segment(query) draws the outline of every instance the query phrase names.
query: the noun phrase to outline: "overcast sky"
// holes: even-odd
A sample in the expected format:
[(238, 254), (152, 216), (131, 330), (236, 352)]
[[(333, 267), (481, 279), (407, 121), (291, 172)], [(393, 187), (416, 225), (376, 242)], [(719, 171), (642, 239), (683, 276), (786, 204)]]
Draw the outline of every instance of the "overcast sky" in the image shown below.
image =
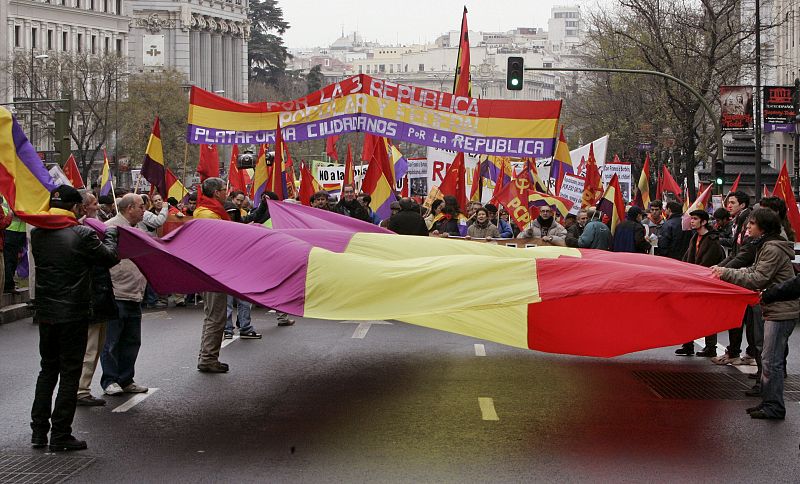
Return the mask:
[(340, 37), (343, 28), (346, 34), (357, 30), (365, 40), (391, 44), (397, 43), (404, 44), (421, 43), (434, 40), (443, 33), (460, 28), (461, 16), (464, 4), (468, 9), (468, 27), (475, 31), (504, 31), (519, 27), (539, 27), (546, 28), (552, 6), (577, 4), (585, 8), (595, 4), (594, 0), (486, 0), (465, 2), (460, 0), (278, 0), (290, 28), (284, 36), (284, 44), (289, 48), (327, 46)]

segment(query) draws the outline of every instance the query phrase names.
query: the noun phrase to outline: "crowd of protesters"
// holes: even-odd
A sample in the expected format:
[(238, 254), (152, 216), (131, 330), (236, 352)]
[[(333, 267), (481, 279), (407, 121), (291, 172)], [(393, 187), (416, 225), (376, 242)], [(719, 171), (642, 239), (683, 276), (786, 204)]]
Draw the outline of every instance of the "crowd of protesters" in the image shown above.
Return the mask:
[[(105, 399), (91, 395), (90, 386), (99, 360), (102, 368), (100, 383), (105, 395), (148, 392), (148, 388), (134, 381), (135, 365), (141, 343), (142, 308), (167, 308), (170, 296), (178, 307), (189, 301), (203, 304), (205, 314), (197, 367), (200, 372), (227, 373), (230, 366), (218, 360), (223, 339), (234, 338), (236, 326), (241, 340), (262, 338), (252, 324), (251, 303), (227, 294), (210, 292), (200, 295), (158, 295), (132, 261), (117, 259), (115, 227), (131, 227), (158, 238), (168, 217), (219, 219), (272, 226), (267, 201), (279, 199), (275, 193), (265, 192), (254, 209), (245, 192), (228, 190), (225, 180), (210, 177), (201, 184), (202, 196), (194, 192), (181, 201), (118, 191), (116, 199), (62, 185), (51, 193), (51, 207), (82, 221), (93, 218), (109, 227), (103, 241), (85, 223), (56, 230), (32, 229), (30, 246), (36, 261), (35, 322), (39, 324), (41, 366), (32, 413), (32, 446), (61, 450), (86, 449), (86, 443), (72, 436), (71, 424), (76, 405), (105, 405)], [(800, 281), (793, 269), (795, 234), (787, 220), (785, 203), (777, 197), (766, 197), (753, 209), (749, 195), (738, 191), (727, 195), (724, 207), (712, 213), (696, 209), (685, 215), (679, 202), (654, 200), (645, 210), (632, 205), (612, 235), (608, 217), (593, 207), (562, 217), (549, 206), (538, 207), (536, 217), (522, 230), (510, 221), (507, 211), (493, 204), (469, 203), (464, 213), (453, 195), (434, 200), (427, 210), (414, 198), (403, 197), (391, 204), (391, 215), (382, 221), (370, 207), (371, 197), (346, 184), (338, 201), (322, 190), (311, 197), (311, 206), (381, 226), (400, 235), (451, 237), (488, 241), (516, 238), (535, 239), (543, 244), (661, 256), (711, 268), (712, 276), (762, 293), (761, 305), (747, 309), (740, 327), (729, 330), (729, 346), (717, 356), (717, 335), (706, 335), (703, 349), (695, 353), (693, 341), (676, 350), (676, 355), (708, 357), (717, 365), (756, 365), (755, 384), (746, 394), (763, 398), (761, 403), (746, 410), (753, 419), (784, 419), (783, 389), (789, 338), (800, 313)], [(24, 243), (26, 227), (5, 208), (0, 223), (5, 233), (4, 290), (15, 291), (14, 280), (19, 248)], [(276, 313), (279, 327), (295, 324), (286, 313)], [(57, 383), (58, 396), (52, 409), (50, 402)], [(747, 345), (742, 354), (742, 342), (746, 337)], [(685, 217), (692, 229), (685, 230)], [(65, 291), (76, 297), (64, 298)]]

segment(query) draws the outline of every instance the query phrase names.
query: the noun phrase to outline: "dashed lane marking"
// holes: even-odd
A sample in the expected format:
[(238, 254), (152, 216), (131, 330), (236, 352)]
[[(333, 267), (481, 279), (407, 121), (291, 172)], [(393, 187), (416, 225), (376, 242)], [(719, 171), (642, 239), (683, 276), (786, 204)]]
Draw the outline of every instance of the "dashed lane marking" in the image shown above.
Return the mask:
[(124, 403), (117, 407), (111, 411), (115, 413), (126, 412), (132, 408), (136, 405), (141, 402), (154, 393), (160, 389), (156, 388), (149, 388), (148, 392), (136, 394)]
[(481, 357), (485, 357), (486, 353), (484, 344), (474, 344), (475, 355)]
[(356, 339), (364, 339), (370, 328), (372, 324), (381, 325), (389, 325), (393, 324), (385, 321), (340, 321), (340, 323), (358, 324), (351, 338)]
[(494, 406), (493, 399), (486, 397), (479, 397), (478, 401), (482, 416), (482, 420), (493, 421), (498, 421), (499, 419)]

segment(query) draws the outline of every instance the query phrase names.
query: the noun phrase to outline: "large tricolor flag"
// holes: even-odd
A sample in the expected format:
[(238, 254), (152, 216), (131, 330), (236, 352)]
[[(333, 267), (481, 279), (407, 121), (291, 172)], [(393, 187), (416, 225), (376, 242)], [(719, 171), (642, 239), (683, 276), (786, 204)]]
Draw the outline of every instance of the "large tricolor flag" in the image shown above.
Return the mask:
[(388, 146), (391, 157), (391, 161), (393, 169), (395, 181), (397, 182), (404, 178), (408, 171), (408, 162), (406, 158), (394, 144), (389, 143)]
[(189, 193), (181, 181), (167, 168), (166, 175), (166, 181), (168, 188), (168, 198), (173, 198), (180, 201)]
[(256, 207), (260, 204), (261, 196), (267, 189), (267, 182), (269, 175), (268, 167), (266, 157), (267, 156), (266, 145), (261, 144), (257, 160), (255, 165), (253, 177), (253, 206)]
[(456, 65), (456, 72), (453, 90), (454, 95), (459, 96), (471, 97), (470, 60), (470, 50), (467, 20), (467, 9), (465, 5), (463, 12), (460, 34), (458, 55)]
[(283, 200), (287, 198), (286, 174), (284, 169), (283, 156), (284, 144), (282, 140), (282, 134), (279, 128), (276, 132), (276, 139), (274, 147), (274, 157), (272, 162), (268, 167), (268, 175), (266, 183), (266, 191), (270, 191), (276, 193), (279, 200)]
[(78, 223), (73, 213), (49, 208), (50, 192), (57, 187), (49, 173), (12, 114), (4, 107), (0, 105), (0, 193), (7, 201), (9, 206), (20, 219), (37, 227), (48, 228), (59, 228), (74, 225)]
[(68, 159), (63, 168), (65, 176), (69, 179), (72, 186), (77, 189), (81, 189), (85, 188), (85, 185), (77, 165), (74, 155), (70, 154)]
[(556, 196), (548, 193), (544, 193), (536, 191), (531, 191), (528, 196), (528, 205), (531, 210), (536, 210), (538, 213), (538, 208), (546, 206), (550, 207), (555, 212), (562, 217), (565, 217), (570, 211), (573, 205), (573, 202), (561, 197)]
[(113, 177), (110, 168), (109, 161), (106, 155), (106, 151), (103, 149), (103, 157), (104, 161), (99, 184), (100, 186), (100, 190), (99, 192), (100, 196), (104, 196), (112, 194), (113, 188)]
[(550, 178), (555, 180), (555, 194), (560, 194), (561, 187), (563, 180), (565, 174), (573, 174), (574, 172), (569, 149), (564, 133), (564, 128), (562, 124), (560, 131), (559, 138), (556, 147), (555, 154), (552, 161), (550, 172)]
[(784, 161), (774, 188), (772, 195), (782, 199), (787, 204), (787, 217), (795, 233), (800, 234), (800, 215), (788, 173), (786, 161)]
[(597, 210), (610, 218), (610, 230), (613, 235), (617, 225), (625, 219), (625, 204), (620, 187), (617, 174), (614, 174), (597, 206)]
[(690, 217), (689, 213), (696, 210), (702, 210), (706, 211), (710, 204), (712, 196), (713, 182), (703, 190), (696, 200), (685, 210), (682, 216), (682, 230), (691, 230)]
[(163, 199), (167, 199), (166, 169), (164, 161), (163, 150), (160, 133), (160, 120), (156, 116), (154, 124), (147, 146), (144, 160), (142, 165), (141, 174), (155, 189), (162, 197)]
[(637, 187), (637, 193), (634, 204), (642, 208), (647, 208), (651, 202), (650, 195), (650, 156), (648, 152), (646, 156)]
[[(557, 247), (536, 247), (525, 250), (490, 244), (380, 233), (378, 227), (367, 228), (347, 216), (269, 200), (273, 231), (249, 224), (233, 224), (215, 220), (196, 220), (184, 225), (165, 239), (154, 239), (136, 228), (121, 227), (119, 249), (122, 258), (131, 258), (159, 293), (223, 292), (260, 305), (303, 317), (333, 320), (396, 320), (511, 346), (553, 353), (607, 357), (658, 347), (670, 346), (738, 326), (747, 304), (757, 304), (759, 294), (714, 278), (709, 268), (646, 255)], [(361, 283), (358, 291), (342, 291), (342, 273)], [(565, 311), (565, 307), (597, 308), (588, 318), (585, 312)], [(714, 307), (714, 318), (697, 307)], [(651, 311), (655, 307), (668, 307), (670, 311)], [(625, 311), (610, 310), (624, 305)]]

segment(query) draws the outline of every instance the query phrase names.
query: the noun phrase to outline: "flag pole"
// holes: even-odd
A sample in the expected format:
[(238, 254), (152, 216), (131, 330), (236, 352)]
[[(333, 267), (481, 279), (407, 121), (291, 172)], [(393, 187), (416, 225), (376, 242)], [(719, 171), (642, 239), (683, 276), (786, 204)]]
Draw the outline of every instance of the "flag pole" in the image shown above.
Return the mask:
[(114, 200), (115, 210), (118, 214), (118, 207), (117, 200), (115, 195), (113, 179), (112, 177), (111, 187), (111, 191), (112, 197)]
[(182, 178), (181, 183), (185, 185), (186, 179), (186, 171), (188, 156), (188, 143), (189, 142), (185, 143), (185, 150), (183, 163), (182, 174)]

